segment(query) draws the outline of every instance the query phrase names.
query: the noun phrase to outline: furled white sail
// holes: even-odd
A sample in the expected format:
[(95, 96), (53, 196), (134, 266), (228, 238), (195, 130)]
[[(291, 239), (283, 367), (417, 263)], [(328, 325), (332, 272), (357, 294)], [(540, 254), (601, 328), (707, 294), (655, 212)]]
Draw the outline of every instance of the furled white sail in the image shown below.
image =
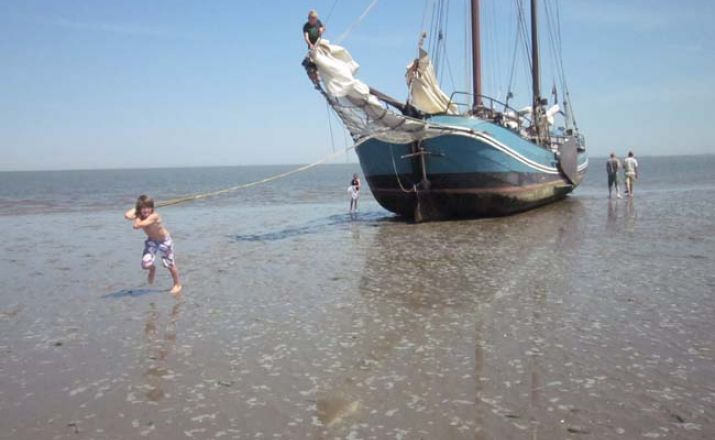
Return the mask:
[(355, 77), (359, 66), (345, 48), (331, 44), (326, 40), (321, 40), (310, 53), (311, 60), (316, 64), (323, 87), (331, 105), (355, 139), (372, 135), (386, 142), (406, 143), (439, 135), (438, 131), (432, 130), (426, 122), (397, 113), (384, 105), (370, 90), (369, 86)]
[(421, 48), (419, 50), (419, 56), (414, 62), (407, 66), (406, 79), (409, 90), (409, 103), (419, 110), (427, 114), (438, 114), (442, 113), (453, 114), (457, 114), (458, 110), (439, 86), (431, 59), (426, 51)]

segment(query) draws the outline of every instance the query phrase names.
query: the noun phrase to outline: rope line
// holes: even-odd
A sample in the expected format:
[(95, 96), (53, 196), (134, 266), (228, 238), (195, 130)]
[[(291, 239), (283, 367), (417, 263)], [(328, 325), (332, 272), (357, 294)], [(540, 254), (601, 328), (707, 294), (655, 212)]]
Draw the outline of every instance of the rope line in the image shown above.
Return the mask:
[(343, 150), (337, 151), (317, 161), (279, 174), (248, 183), (234, 186), (216, 191), (193, 194), (181, 196), (157, 203), (156, 207), (163, 207), (181, 204), (195, 201), (233, 192), (273, 181), (293, 175), (313, 168), (352, 150), (355, 146), (351, 146)]
[(390, 153), (392, 161), (393, 168), (397, 182), (402, 192), (407, 193), (417, 192), (416, 189), (416, 185), (413, 184), (413, 187), (410, 189), (406, 189), (403, 185), (399, 176), (398, 170), (397, 169), (393, 151), (392, 144), (389, 144), (390, 148)]
[(338, 0), (334, 0), (333, 4), (325, 20), (326, 23), (328, 23), (333, 13), (338, 2)]
[(332, 119), (331, 108), (329, 102), (326, 102), (326, 107), (328, 119), (329, 132), (331, 144), (332, 151), (335, 152), (335, 142), (332, 125)]
[(367, 7), (361, 15), (340, 35), (336, 41), (338, 45), (347, 38), (353, 30), (357, 27), (376, 5), (379, 0), (373, 0)]

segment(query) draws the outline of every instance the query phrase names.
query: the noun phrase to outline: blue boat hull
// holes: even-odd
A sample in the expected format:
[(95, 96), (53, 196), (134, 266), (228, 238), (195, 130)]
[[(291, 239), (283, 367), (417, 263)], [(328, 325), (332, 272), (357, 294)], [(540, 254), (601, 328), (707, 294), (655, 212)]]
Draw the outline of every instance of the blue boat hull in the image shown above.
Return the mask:
[(461, 131), (445, 131), (446, 134), (410, 144), (388, 143), (371, 136), (355, 145), (364, 175), (376, 199), (384, 208), (401, 216), (417, 221), (502, 216), (526, 210), (561, 199), (573, 190), (583, 179), (589, 162), (585, 152), (579, 152), (576, 159), (577, 171), (568, 179), (560, 166), (559, 159), (555, 153), (530, 142), (506, 128), (475, 118), (441, 116), (429, 121), (446, 126), (459, 127)]

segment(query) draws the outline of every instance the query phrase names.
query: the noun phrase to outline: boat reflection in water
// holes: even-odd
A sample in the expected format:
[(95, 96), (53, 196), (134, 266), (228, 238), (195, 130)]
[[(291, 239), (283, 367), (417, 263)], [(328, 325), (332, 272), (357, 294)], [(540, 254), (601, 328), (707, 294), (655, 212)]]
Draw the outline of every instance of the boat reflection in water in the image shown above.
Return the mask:
[(563, 433), (560, 429), (546, 429), (540, 424), (560, 417), (548, 411), (553, 394), (542, 392), (545, 378), (569, 373), (548, 335), (561, 313), (563, 296), (573, 281), (569, 275), (568, 254), (579, 237), (578, 226), (580, 203), (576, 200), (569, 201), (515, 217), (508, 222), (496, 219), (471, 222), (428, 223), (414, 226), (392, 221), (380, 222), (370, 242), (359, 286), (360, 300), (351, 305), (351, 315), (343, 320), (352, 327), (353, 338), (350, 349), (354, 365), (345, 376), (327, 379), (316, 406), (321, 422), (338, 430), (339, 420), (350, 420), (345, 425), (365, 423), (386, 430), (376, 434), (388, 436), (401, 427), (410, 427), (410, 433), (428, 438), (510, 438), (525, 429), (540, 433)]

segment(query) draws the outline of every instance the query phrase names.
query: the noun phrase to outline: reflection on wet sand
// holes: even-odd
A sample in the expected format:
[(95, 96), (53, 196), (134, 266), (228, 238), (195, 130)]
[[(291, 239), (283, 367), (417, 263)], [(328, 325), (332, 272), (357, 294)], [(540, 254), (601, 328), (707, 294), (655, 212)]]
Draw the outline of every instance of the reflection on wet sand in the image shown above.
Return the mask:
[(634, 198), (636, 197), (628, 197), (626, 203), (626, 210), (627, 228), (632, 231), (635, 226), (638, 218), (638, 213), (635, 205)]
[(618, 219), (618, 212), (617, 210), (618, 200), (614, 200), (609, 198), (608, 203), (607, 217), (606, 226), (606, 231), (613, 231), (617, 227)]
[(611, 232), (615, 231), (622, 227), (629, 231), (633, 231), (636, 226), (638, 218), (638, 214), (635, 204), (634, 197), (627, 197), (624, 199), (609, 199), (608, 202), (606, 229)]
[[(507, 225), (496, 220), (442, 224), (410, 225), (382, 223), (371, 240), (359, 286), (362, 301), (350, 321), (359, 323), (357, 336), (351, 346), (353, 368), (343, 375), (323, 377), (316, 408), (319, 420), (330, 430), (315, 432), (326, 437), (349, 435), (352, 425), (384, 426), (377, 438), (405, 435), (411, 438), (504, 438), (526, 429), (537, 439), (547, 403), (541, 396), (542, 384), (539, 346), (547, 341), (542, 328), (546, 316), (553, 312), (547, 306), (549, 289), (560, 289), (568, 264), (561, 253), (579, 239), (569, 231), (579, 229), (568, 223), (578, 218), (579, 203), (572, 203), (539, 213), (518, 217), (518, 225)], [(525, 355), (518, 339), (524, 336), (532, 345)], [(511, 367), (517, 370), (515, 378), (502, 376)], [(532, 238), (523, 244), (524, 237)]]
[(166, 325), (163, 331), (157, 328), (161, 323), (160, 314), (155, 303), (151, 302), (150, 307), (144, 327), (144, 348), (146, 352), (146, 360), (149, 365), (143, 375), (147, 385), (144, 395), (148, 401), (158, 402), (167, 396), (165, 379), (174, 377), (174, 373), (166, 366), (167, 357), (175, 350), (177, 333), (176, 327), (183, 301), (178, 299), (171, 309)]

